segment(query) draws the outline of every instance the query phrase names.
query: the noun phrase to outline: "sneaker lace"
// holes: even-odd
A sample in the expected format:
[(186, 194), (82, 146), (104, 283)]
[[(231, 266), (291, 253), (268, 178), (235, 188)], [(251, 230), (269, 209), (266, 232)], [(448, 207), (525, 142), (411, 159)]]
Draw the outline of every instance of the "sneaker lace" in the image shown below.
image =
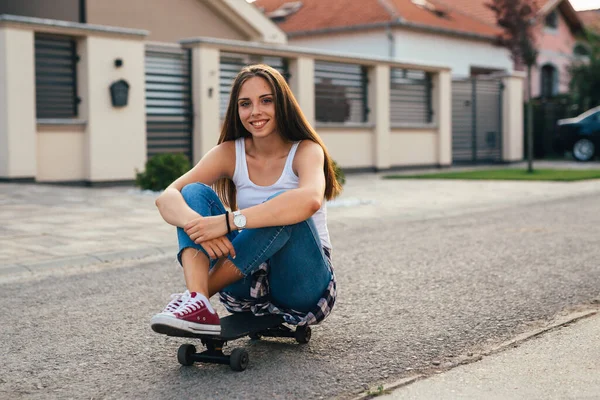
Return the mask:
[(177, 293), (171, 294), (171, 299), (170, 303), (166, 306), (164, 311), (167, 312), (174, 312), (186, 302), (190, 295), (189, 291), (185, 290), (187, 291), (183, 293)]
[(185, 315), (202, 308), (205, 307), (203, 301), (201, 300), (196, 299), (192, 298), (188, 298), (186, 302), (178, 309), (178, 313)]

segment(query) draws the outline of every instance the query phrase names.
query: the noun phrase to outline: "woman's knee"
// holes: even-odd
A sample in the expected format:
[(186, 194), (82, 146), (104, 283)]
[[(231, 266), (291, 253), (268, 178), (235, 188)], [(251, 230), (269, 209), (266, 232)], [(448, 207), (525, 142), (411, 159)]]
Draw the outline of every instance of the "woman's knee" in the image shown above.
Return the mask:
[(187, 185), (182, 188), (181, 193), (184, 199), (188, 205), (192, 206), (199, 201), (209, 201), (214, 202), (219, 200), (218, 196), (211, 187), (202, 183), (192, 183)]

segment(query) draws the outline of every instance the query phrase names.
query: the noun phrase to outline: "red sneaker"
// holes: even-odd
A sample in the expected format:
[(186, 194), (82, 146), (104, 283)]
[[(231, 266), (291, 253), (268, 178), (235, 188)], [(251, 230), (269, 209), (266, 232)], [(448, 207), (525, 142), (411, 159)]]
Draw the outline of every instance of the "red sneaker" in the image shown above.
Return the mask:
[(218, 335), (221, 333), (220, 320), (217, 314), (212, 308), (208, 300), (202, 295), (192, 291), (186, 302), (179, 307), (176, 311), (171, 314), (165, 313), (158, 314), (153, 317), (150, 325), (155, 332), (168, 334), (177, 335), (177, 331), (183, 331), (198, 334)]
[(162, 314), (172, 314), (180, 308), (187, 300), (190, 296), (190, 292), (186, 290), (184, 293), (176, 293), (171, 295), (171, 300), (167, 306), (163, 309)]

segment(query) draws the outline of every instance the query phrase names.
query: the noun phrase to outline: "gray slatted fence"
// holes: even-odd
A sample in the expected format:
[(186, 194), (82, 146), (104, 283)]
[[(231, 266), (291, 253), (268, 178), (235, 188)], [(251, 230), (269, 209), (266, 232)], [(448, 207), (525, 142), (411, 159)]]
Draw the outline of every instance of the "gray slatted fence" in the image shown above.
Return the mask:
[(146, 49), (145, 67), (146, 93), (147, 153), (149, 158), (156, 154), (167, 153), (182, 153), (192, 160), (192, 147), (193, 115), (191, 81), (191, 62), (189, 50), (168, 47), (162, 48), (154, 46)]
[(360, 65), (315, 61), (315, 116), (317, 122), (339, 122), (363, 123), (368, 121), (368, 89), (367, 68)]
[(222, 52), (220, 58), (220, 117), (224, 119), (229, 102), (232, 85), (236, 77), (242, 68), (248, 65), (263, 63), (270, 66), (279, 71), (287, 81), (289, 78), (289, 69), (288, 60), (280, 57), (260, 56)]
[(452, 151), (453, 163), (498, 162), (502, 160), (502, 83), (500, 79), (486, 78), (472, 78), (461, 80), (454, 80), (452, 84)]
[(35, 34), (35, 64), (36, 86), (36, 110), (37, 118), (72, 118), (78, 116), (77, 74), (76, 75), (78, 57), (76, 51), (76, 43), (73, 37), (39, 34)]
[(391, 124), (424, 124), (431, 123), (433, 118), (432, 101), (432, 74), (423, 71), (392, 68), (390, 71), (390, 114)]

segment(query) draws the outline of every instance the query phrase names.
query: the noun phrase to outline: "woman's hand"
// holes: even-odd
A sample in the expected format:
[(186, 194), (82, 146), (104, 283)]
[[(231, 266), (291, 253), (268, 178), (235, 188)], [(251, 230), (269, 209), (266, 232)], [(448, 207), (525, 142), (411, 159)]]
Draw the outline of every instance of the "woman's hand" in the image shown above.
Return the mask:
[(223, 236), (218, 238), (202, 242), (200, 244), (207, 252), (211, 259), (216, 259), (224, 257), (230, 256), (235, 259), (236, 255), (235, 250), (232, 244), (226, 236)]
[(225, 215), (218, 215), (220, 216), (201, 217), (203, 216), (193, 219), (184, 225), (184, 230), (189, 237), (197, 244), (219, 238), (227, 234), (227, 227), (225, 217)]

